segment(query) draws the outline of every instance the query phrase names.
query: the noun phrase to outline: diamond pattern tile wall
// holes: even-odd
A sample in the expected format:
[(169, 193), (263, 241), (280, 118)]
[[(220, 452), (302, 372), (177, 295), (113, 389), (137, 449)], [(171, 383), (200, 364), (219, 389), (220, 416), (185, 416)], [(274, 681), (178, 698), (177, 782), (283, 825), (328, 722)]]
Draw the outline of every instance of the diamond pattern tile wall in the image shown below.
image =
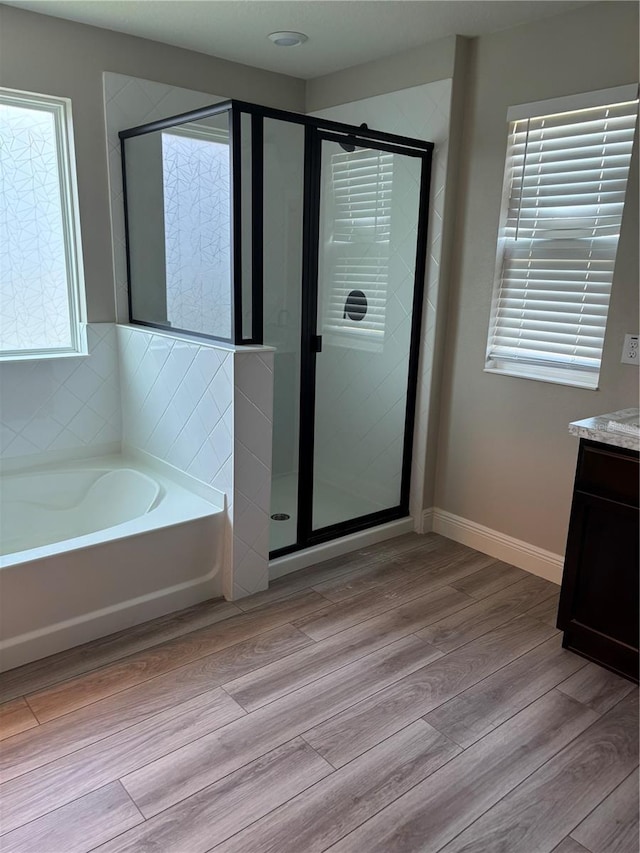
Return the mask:
[(213, 344), (197, 343), (151, 332), (138, 327), (119, 325), (117, 331), (120, 357), (124, 444), (148, 452), (226, 494), (228, 520), (226, 538), (224, 594), (233, 600), (268, 586), (268, 531), (270, 495), (273, 376), (273, 355), (269, 352), (238, 352)]
[(89, 356), (0, 363), (0, 385), (2, 389), (0, 456), (5, 459), (32, 456), (55, 451), (70, 451), (91, 448), (97, 453), (121, 441), (121, 418), (118, 363), (115, 324), (89, 324), (87, 329)]
[(117, 331), (121, 365), (121, 386), (123, 421), (123, 442), (157, 457), (228, 494), (232, 491), (231, 460), (233, 449), (233, 352), (149, 332), (133, 327), (118, 326)]
[(233, 598), (237, 598), (268, 587), (268, 575), (273, 407), (273, 352), (259, 353), (236, 353), (234, 380), (234, 544)]

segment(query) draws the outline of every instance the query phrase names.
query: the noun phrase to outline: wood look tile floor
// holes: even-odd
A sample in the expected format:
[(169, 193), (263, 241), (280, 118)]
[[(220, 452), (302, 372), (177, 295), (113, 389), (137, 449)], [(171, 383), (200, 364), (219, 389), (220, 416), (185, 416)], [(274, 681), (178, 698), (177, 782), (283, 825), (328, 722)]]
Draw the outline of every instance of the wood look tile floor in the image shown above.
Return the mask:
[(117, 853), (322, 853), (638, 853), (638, 691), (632, 684), (561, 648), (561, 635), (555, 628), (558, 586), (435, 535), (406, 535), (277, 580), (268, 590), (236, 603), (211, 601), (3, 674), (0, 678), (0, 845), (1, 853)]

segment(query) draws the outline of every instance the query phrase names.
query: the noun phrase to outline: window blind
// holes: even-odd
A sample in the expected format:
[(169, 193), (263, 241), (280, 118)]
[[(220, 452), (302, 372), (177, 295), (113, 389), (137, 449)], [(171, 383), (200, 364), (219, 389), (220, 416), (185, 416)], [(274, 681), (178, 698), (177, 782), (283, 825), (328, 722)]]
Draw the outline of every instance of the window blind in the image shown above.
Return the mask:
[[(393, 153), (371, 149), (359, 149), (353, 152), (338, 152), (331, 156), (331, 182), (333, 202), (333, 220), (331, 230), (332, 273), (330, 295), (325, 307), (325, 323), (329, 330), (340, 330), (381, 339), (384, 333), (389, 267), (388, 258), (390, 234), (393, 173)], [(354, 321), (344, 311), (349, 292), (359, 290), (365, 293), (367, 301), (367, 314), (362, 320)]]
[(498, 246), (496, 283), (487, 354), (487, 367), (521, 374), (530, 367), (532, 376), (546, 378), (574, 376), (569, 382), (595, 387), (600, 365), (611, 288), (635, 127), (638, 101), (636, 97), (620, 102), (600, 103), (596, 106), (519, 118), (510, 123), (505, 179), (505, 207)]

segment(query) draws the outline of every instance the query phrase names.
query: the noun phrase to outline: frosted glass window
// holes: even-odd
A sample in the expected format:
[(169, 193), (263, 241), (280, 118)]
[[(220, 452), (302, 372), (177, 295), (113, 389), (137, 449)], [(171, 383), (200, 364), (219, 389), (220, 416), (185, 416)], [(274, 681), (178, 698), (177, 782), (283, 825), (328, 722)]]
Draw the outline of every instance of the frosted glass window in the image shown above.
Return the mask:
[(52, 98), (0, 89), (0, 352), (3, 358), (54, 355), (83, 351), (79, 324), (80, 272), (77, 212), (71, 165), (69, 133), (70, 103), (67, 99)]

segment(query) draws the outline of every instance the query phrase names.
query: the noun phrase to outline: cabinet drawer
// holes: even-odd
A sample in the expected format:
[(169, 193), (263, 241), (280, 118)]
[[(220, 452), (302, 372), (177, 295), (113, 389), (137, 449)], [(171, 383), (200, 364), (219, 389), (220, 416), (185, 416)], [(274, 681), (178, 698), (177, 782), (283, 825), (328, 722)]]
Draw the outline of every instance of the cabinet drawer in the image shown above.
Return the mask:
[(609, 449), (606, 445), (590, 444), (583, 440), (576, 477), (576, 488), (582, 491), (623, 502), (633, 506), (638, 506), (639, 490), (639, 467), (638, 454), (633, 451), (624, 451), (618, 448)]

